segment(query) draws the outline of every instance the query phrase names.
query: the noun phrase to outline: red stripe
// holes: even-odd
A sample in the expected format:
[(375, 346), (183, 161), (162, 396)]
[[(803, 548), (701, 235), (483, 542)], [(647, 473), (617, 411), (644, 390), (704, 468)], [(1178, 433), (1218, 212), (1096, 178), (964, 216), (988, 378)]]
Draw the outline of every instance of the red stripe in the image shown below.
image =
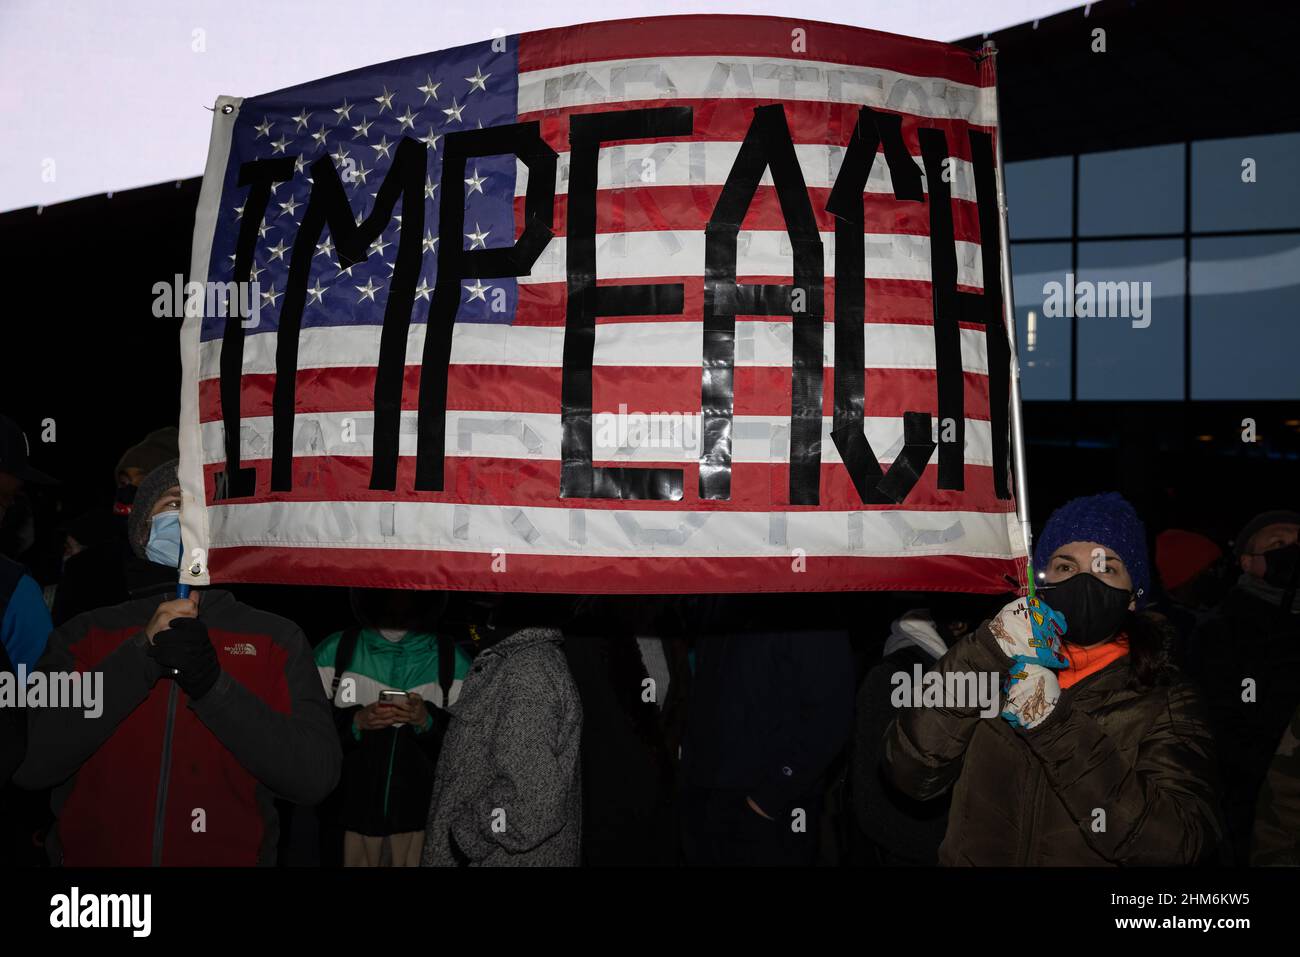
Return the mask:
[[(844, 146), (849, 143), (862, 108), (861, 104), (798, 100), (777, 100), (757, 98), (704, 99), (679, 98), (673, 99), (636, 100), (578, 105), (556, 109), (520, 113), (519, 122), (538, 120), (543, 138), (560, 154), (569, 150), (569, 115), (662, 107), (690, 107), (692, 111), (692, 132), (689, 136), (664, 138), (662, 142), (738, 142), (743, 140), (753, 120), (755, 108), (781, 102), (794, 144), (823, 144)], [(879, 112), (901, 115), (901, 134), (908, 151), (914, 158), (922, 155), (918, 134), (922, 127), (944, 131), (950, 157), (971, 160), (968, 131), (992, 129), (960, 119), (924, 117), (882, 108)], [(602, 146), (651, 142), (639, 139), (609, 141)], [(878, 155), (877, 162), (884, 163), (883, 155)]]
[[(722, 191), (723, 186), (634, 186), (624, 189), (598, 190), (596, 206), (597, 233), (657, 231), (704, 232)], [(927, 203), (899, 202), (890, 194), (864, 193), (865, 233), (929, 236), (929, 207)], [(786, 230), (787, 225), (774, 187), (760, 186), (741, 226), (749, 230)], [(960, 199), (952, 200), (955, 240), (980, 244), (977, 203)], [(818, 187), (808, 189), (818, 230), (833, 234), (837, 219), (825, 209), (831, 190)], [(568, 194), (556, 195), (553, 227), (555, 236), (567, 236)], [(525, 197), (517, 196), (514, 203), (515, 220), (523, 229)]]
[[(702, 500), (698, 497), (698, 462), (637, 463), (637, 467), (681, 468), (685, 495), (681, 501), (631, 501), (559, 498), (560, 466), (559, 460), (473, 456), (447, 456), (445, 492), (414, 492), (414, 456), (400, 457), (396, 491), (370, 490), (371, 461), (367, 456), (296, 456), (293, 462), (293, 491), (270, 492), (270, 459), (245, 460), (242, 465), (257, 470), (257, 501), (314, 502), (318, 501), (427, 502), (524, 507), (576, 508), (605, 510), (762, 512), (775, 511), (976, 511), (999, 513), (1011, 511), (1014, 505), (993, 495), (991, 468), (967, 464), (964, 475), (966, 491), (937, 489), (937, 466), (929, 465), (903, 506), (864, 506), (844, 468), (838, 463), (822, 464), (821, 503), (818, 507), (788, 506), (788, 467), (783, 463), (736, 463), (733, 468), (732, 498), (726, 501)], [(224, 462), (204, 466), (208, 503), (215, 504), (215, 478), (224, 468)]]
[(899, 591), (929, 590), (994, 594), (1015, 590), (1023, 575), (1024, 560), (949, 556), (901, 557), (806, 557), (803, 572), (795, 571), (796, 561), (788, 557), (676, 558), (505, 555), (505, 572), (494, 571), (492, 554), (433, 550), (258, 547), (211, 548), (208, 563), (213, 583), (316, 584), (336, 586), (592, 594), (673, 594), (723, 592)]
[[(517, 412), (560, 414), (562, 370), (556, 367), (509, 366), (490, 364), (455, 364), (448, 369), (447, 408), (453, 410)], [(597, 366), (593, 368), (593, 410), (598, 413), (617, 413), (622, 403), (629, 413), (672, 412), (699, 412), (702, 372), (694, 367)], [(301, 413), (340, 413), (371, 409), (374, 399), (375, 367), (300, 369), (297, 374), (296, 410)], [(937, 372), (927, 369), (870, 369), (866, 377), (868, 416), (900, 416), (907, 411), (937, 413)], [(789, 368), (744, 366), (735, 368), (735, 415), (784, 416), (790, 412), (791, 374)], [(246, 418), (273, 415), (274, 374), (245, 374), (241, 384), (241, 415)], [(964, 373), (966, 417), (988, 419), (988, 377), (978, 373)], [(200, 422), (210, 422), (222, 419), (219, 378), (200, 381)], [(420, 366), (406, 366), (401, 407), (409, 412), (418, 409)], [(834, 370), (824, 369), (823, 414), (833, 415)]]
[[(801, 19), (706, 14), (617, 20), (523, 33), (518, 37), (518, 69), (520, 73), (592, 61), (682, 56), (749, 56), (818, 61), (879, 68), (916, 76), (939, 77), (974, 86), (988, 85), (971, 51), (941, 43), (838, 24)], [(802, 50), (795, 39), (803, 37)]]

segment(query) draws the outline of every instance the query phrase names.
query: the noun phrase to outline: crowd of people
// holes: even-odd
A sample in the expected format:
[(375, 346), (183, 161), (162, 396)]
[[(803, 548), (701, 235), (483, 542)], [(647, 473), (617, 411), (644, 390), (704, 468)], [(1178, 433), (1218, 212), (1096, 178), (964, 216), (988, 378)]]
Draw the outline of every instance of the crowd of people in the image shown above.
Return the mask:
[[(13, 694), (0, 694), (0, 773), (5, 855), (11, 865), (263, 865), (296, 862), (351, 866), (637, 865), (1300, 865), (1300, 512), (1262, 511), (1222, 545), (1194, 531), (1168, 528), (1152, 539), (1134, 508), (1115, 492), (1074, 499), (1052, 513), (1035, 540), (1033, 586), (1026, 595), (920, 595), (890, 624), (879, 601), (851, 595), (597, 597), (351, 589), (347, 615), (324, 633), (251, 605), (236, 586), (175, 595), (181, 548), (175, 430), (160, 429), (129, 449), (118, 464), (113, 503), (59, 526), (64, 558), (56, 576), (23, 565), (39, 536), (29, 494), (58, 483), (31, 466), (19, 426), (0, 416), (0, 677), (10, 689), (37, 676), (95, 675), (98, 700), (19, 707)], [(283, 589), (307, 619), (312, 589)]]

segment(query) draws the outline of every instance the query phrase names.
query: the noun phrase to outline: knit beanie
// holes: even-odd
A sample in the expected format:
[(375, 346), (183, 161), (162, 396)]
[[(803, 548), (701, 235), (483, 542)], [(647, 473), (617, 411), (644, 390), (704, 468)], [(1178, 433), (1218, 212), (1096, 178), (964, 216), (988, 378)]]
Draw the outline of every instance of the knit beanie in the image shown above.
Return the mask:
[(179, 485), (178, 472), (178, 460), (174, 459), (156, 467), (141, 481), (128, 518), (128, 539), (132, 549), (139, 558), (144, 558), (149, 535), (152, 518), (151, 512), (160, 497), (168, 490)]
[(1034, 559), (1036, 568), (1045, 572), (1049, 560), (1058, 548), (1073, 542), (1095, 542), (1113, 550), (1123, 562), (1131, 577), (1139, 609), (1146, 604), (1149, 590), (1149, 567), (1145, 528), (1132, 505), (1118, 493), (1113, 492), (1073, 499), (1053, 512), (1036, 543)]
[(1295, 524), (1300, 525), (1300, 513), (1287, 510), (1275, 510), (1258, 514), (1243, 527), (1233, 541), (1234, 553), (1237, 558), (1241, 557), (1249, 546), (1253, 536), (1267, 526), (1274, 524)]
[(140, 442), (128, 449), (119, 460), (115, 472), (115, 476), (128, 468), (139, 468), (146, 474), (151, 472), (159, 466), (177, 458), (179, 454), (178, 445), (178, 429), (174, 426), (157, 429), (150, 433)]

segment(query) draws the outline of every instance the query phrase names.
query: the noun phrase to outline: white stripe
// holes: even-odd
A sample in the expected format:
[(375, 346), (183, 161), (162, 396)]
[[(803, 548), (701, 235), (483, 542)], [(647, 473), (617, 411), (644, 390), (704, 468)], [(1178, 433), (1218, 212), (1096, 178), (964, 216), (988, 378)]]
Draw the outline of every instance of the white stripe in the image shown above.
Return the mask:
[[(210, 507), (214, 547), (260, 546), (320, 548), (382, 548), (484, 553), (485, 569), (494, 549), (516, 554), (571, 556), (737, 557), (790, 555), (795, 548), (813, 556), (898, 556), (953, 555), (1000, 558), (1016, 557), (1015, 513), (939, 512), (897, 510), (782, 512), (783, 534), (771, 537), (773, 516), (766, 512), (720, 511), (711, 512), (584, 509), (585, 533), (581, 542), (570, 540), (571, 508), (519, 508), (428, 502), (262, 502)], [(950, 540), (926, 544), (916, 543), (915, 533), (949, 530)]]
[[(705, 233), (701, 231), (666, 230), (596, 234), (598, 279), (626, 279), (705, 275)], [(905, 234), (866, 233), (863, 237), (865, 248), (865, 278), (931, 281), (930, 237)], [(784, 230), (740, 230), (737, 243), (737, 276), (792, 276), (793, 256), (789, 236)], [(556, 237), (547, 245), (527, 276), (518, 277), (519, 284), (567, 282), (568, 273), (566, 259), (567, 237)], [(980, 244), (959, 240), (955, 242), (959, 284), (983, 289)], [(834, 232), (820, 232), (819, 236), (823, 245), (823, 276), (834, 276)]]
[[(701, 322), (613, 322), (596, 324), (594, 366), (629, 366), (700, 367), (704, 343)], [(515, 326), (479, 323), (457, 323), (453, 328), (451, 363), (561, 368), (565, 330), (557, 326)], [(376, 325), (309, 327), (300, 331), (298, 369), (372, 367), (378, 364), (382, 326)], [(865, 323), (864, 332), (866, 369), (935, 369), (934, 327), (912, 324)], [(789, 367), (792, 361), (792, 322), (736, 320), (736, 366)], [(277, 333), (261, 333), (244, 339), (243, 374), (273, 374), (276, 370)], [(960, 335), (963, 371), (988, 374), (984, 331), (961, 328)], [(219, 378), (221, 339), (212, 339), (201, 345), (201, 378)], [(409, 327), (405, 364), (419, 366), (422, 360), (427, 324), (419, 323)], [(834, 324), (824, 323), (823, 365), (834, 366)]]
[[(558, 461), (561, 457), (561, 414), (487, 411), (448, 411), (445, 448), (447, 456), (475, 456)], [(592, 416), (595, 456), (602, 461), (696, 461), (699, 457), (700, 438), (699, 413), (632, 407), (621, 420), (618, 413), (599, 413)], [(293, 450), (295, 456), (372, 456), (373, 413), (360, 410), (328, 413), (300, 412), (295, 416)], [(736, 416), (732, 419), (733, 461), (740, 463), (783, 463), (788, 461), (789, 416)], [(892, 462), (902, 446), (903, 424), (900, 416), (868, 416), (865, 420), (866, 435), (881, 462)], [(241, 418), (241, 458), (244, 464), (271, 457), (272, 416)], [(987, 420), (966, 419), (965, 460), (970, 465), (991, 465), (991, 427)], [(202, 424), (205, 463), (224, 463), (224, 426), (219, 420)], [(399, 429), (399, 455), (412, 456), (416, 454), (418, 413), (404, 410)], [(832, 417), (823, 417), (821, 456), (826, 464), (841, 461), (831, 437)], [(656, 428), (656, 443), (635, 438), (632, 429)], [(646, 416), (661, 412), (653, 427), (632, 415)], [(937, 438), (939, 421), (932, 416), (932, 437)]]
[[(739, 151), (740, 142), (672, 142), (638, 143), (604, 147), (599, 151), (597, 189), (642, 188), (698, 185), (720, 186), (724, 184)], [(795, 144), (795, 151), (807, 188), (832, 188), (839, 173), (845, 151), (843, 146), (819, 144)], [(972, 201), (977, 199), (971, 162), (954, 157), (950, 187), (954, 198)], [(892, 179), (883, 154), (876, 154), (865, 189), (869, 193), (893, 195)], [(568, 194), (570, 153), (562, 151), (559, 155), (556, 194)], [(515, 196), (526, 196), (528, 168), (518, 162)], [(636, 196), (631, 202), (638, 204), (653, 200), (654, 193)], [(922, 181), (925, 186), (923, 161), (914, 155), (913, 160), (922, 174)], [(772, 185), (771, 172), (766, 170), (761, 185)]]
[(991, 126), (996, 117), (993, 88), (964, 84), (942, 78), (905, 74), (886, 69), (800, 59), (713, 55), (594, 61), (520, 73), (517, 102), (521, 120), (537, 111), (654, 100), (717, 99), (766, 99), (860, 104), (916, 116), (943, 119), (963, 119), (980, 126)]

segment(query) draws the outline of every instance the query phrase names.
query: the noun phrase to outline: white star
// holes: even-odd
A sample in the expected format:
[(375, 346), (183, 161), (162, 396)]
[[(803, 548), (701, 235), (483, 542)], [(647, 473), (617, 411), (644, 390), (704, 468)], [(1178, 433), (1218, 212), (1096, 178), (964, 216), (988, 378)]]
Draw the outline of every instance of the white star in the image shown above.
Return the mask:
[(295, 174), (303, 171), (305, 167), (305, 160), (301, 154), (299, 154), (294, 163)]
[(308, 288), (307, 292), (312, 296), (307, 303), (308, 306), (322, 301), (324, 292), (328, 289), (320, 285), (319, 279), (317, 279), (315, 286)]
[(399, 132), (409, 129), (413, 131), (415, 118), (418, 114), (413, 114), (408, 105), (403, 116), (398, 117), (399, 125)]
[(278, 259), (283, 261), (284, 254), (290, 247), (284, 243), (282, 238), (277, 246), (267, 249), (271, 254), (271, 260), (273, 261)]
[(483, 285), (480, 279), (475, 278), (475, 283), (465, 288), (470, 294), (470, 298), (465, 302), (471, 302), (477, 299), (486, 302), (485, 293), (494, 286), (489, 285)]
[(380, 115), (386, 109), (392, 109), (391, 100), (395, 94), (388, 91), (385, 84), (383, 90), (383, 94), (374, 98), (374, 101), (380, 104)]
[(424, 143), (436, 152), (437, 147), (437, 143), (441, 136), (440, 134), (435, 134), (430, 126), (429, 132), (426, 136), (417, 138), (417, 141)]
[(476, 66), (476, 74), (472, 77), (465, 77), (465, 80), (471, 84), (469, 92), (470, 93), (477, 89), (486, 92), (485, 85), (486, 80), (492, 74), (482, 74), (481, 70), (481, 66)]
[(242, 219), (244, 208), (243, 204), (238, 207), (234, 207), (234, 211), (237, 219)]
[(292, 216), (298, 206), (303, 204), (298, 203), (291, 195), (287, 202), (278, 204), (283, 211), (281, 215), (287, 213)]
[(358, 303), (368, 299), (374, 303), (374, 294), (382, 288), (382, 286), (375, 286), (373, 276), (367, 280), (366, 286), (354, 286), (362, 294), (358, 300)]
[(433, 183), (430, 177), (426, 177), (426, 183), (424, 189), (424, 196), (426, 199), (430, 199), (434, 198), (434, 192), (440, 184)]
[(345, 268), (341, 267), (341, 262), (336, 264), (339, 271), (339, 276), (345, 275), (351, 278), (354, 266), (350, 266)]
[(359, 181), (364, 185), (366, 182), (366, 178), (372, 170), (365, 168), (363, 163), (359, 163), (353, 173), (354, 181)]
[(415, 290), (415, 297), (418, 299), (422, 298), (430, 302), (430, 294), (431, 288), (422, 277)]
[(264, 116), (262, 124), (253, 126), (259, 132), (255, 139), (261, 138), (261, 136), (268, 136), (268, 138), (273, 125), (268, 118)]
[(332, 154), (329, 154), (334, 161), (336, 165), (343, 165), (348, 158), (349, 155), (344, 146), (340, 143), (336, 152)]
[(469, 234), (465, 234), (466, 238), (471, 240), (470, 250), (478, 248), (486, 248), (486, 244), (485, 240), (491, 231), (482, 231), (478, 222), (476, 222), (476, 228), (475, 232)]
[(315, 244), (316, 252), (313, 257), (325, 254), (328, 258), (335, 248), (332, 242), (332, 236), (327, 236), (324, 243)]
[(465, 107), (457, 104), (455, 97), (453, 97), (453, 103), (451, 107), (441, 110), (448, 118), (447, 122), (454, 120), (457, 122), (462, 122), (461, 114)]
[(387, 141), (386, 136), (382, 136), (380, 142), (376, 144), (370, 144), (371, 148), (376, 151), (376, 161), (382, 155), (384, 158), (391, 159), (389, 151), (394, 144), (391, 144)]
[(272, 142), (273, 152), (282, 153), (286, 152), (287, 147), (291, 141), (282, 134), (280, 139)]
[(483, 193), (482, 184), (487, 180), (480, 176), (476, 166), (473, 177), (464, 181), (470, 188), (468, 192), (470, 194), (476, 192)]
[(298, 116), (291, 118), (296, 122), (295, 132), (300, 132), (307, 127), (309, 118), (312, 114), (309, 112), (304, 107)]
[(422, 241), (421, 253), (434, 250), (439, 237), (433, 236), (430, 230), (426, 229), (426, 233)]
[(382, 257), (387, 245), (392, 244), (384, 241), (381, 235), (369, 245), (372, 254), (377, 253)]
[(272, 285), (269, 290), (261, 292), (261, 297), (264, 303), (269, 301), (272, 306), (276, 305), (279, 297), (281, 297), (284, 293), (276, 291), (274, 285)]
[(426, 85), (417, 87), (417, 91), (425, 93), (426, 98), (424, 102), (426, 104), (431, 100), (437, 100), (437, 89), (441, 86), (441, 82), (435, 83), (432, 79), (430, 75), (426, 74)]
[(263, 219), (258, 227), (259, 238), (266, 238), (267, 234), (271, 228), (276, 228), (267, 224), (266, 220)]
[(311, 134), (311, 138), (316, 142), (318, 148), (324, 147), (327, 134), (326, 129), (323, 124), (322, 124), (317, 132)]
[(361, 123), (353, 126), (355, 132), (354, 139), (363, 138), (368, 136), (368, 128), (372, 125), (372, 121), (367, 120), (363, 118)]
[(345, 98), (342, 105), (333, 110), (339, 118), (336, 121), (336, 125), (344, 120), (350, 120), (350, 111), (352, 107)]
[(261, 272), (265, 271), (265, 267), (258, 267), (255, 262), (250, 264), (250, 277), (253, 281), (257, 281)]

